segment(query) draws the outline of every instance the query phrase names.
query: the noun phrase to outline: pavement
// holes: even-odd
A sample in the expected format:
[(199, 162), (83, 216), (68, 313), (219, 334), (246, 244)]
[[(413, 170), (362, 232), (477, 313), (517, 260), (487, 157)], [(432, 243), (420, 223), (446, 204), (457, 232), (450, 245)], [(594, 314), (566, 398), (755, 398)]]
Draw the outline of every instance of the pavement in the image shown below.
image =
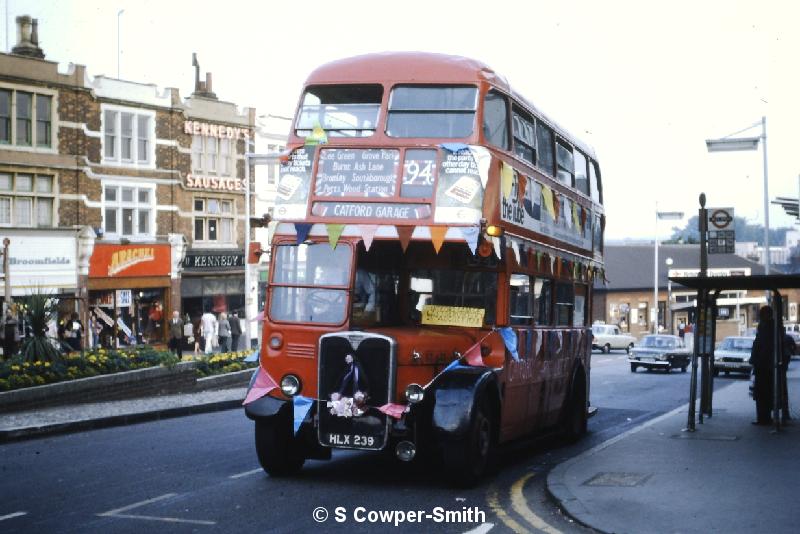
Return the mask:
[(547, 476), (548, 491), (566, 513), (580, 523), (601, 532), (623, 533), (798, 532), (797, 496), (800, 492), (800, 408), (800, 373), (796, 362), (788, 375), (791, 421), (776, 434), (774, 427), (754, 426), (755, 404), (748, 392), (749, 380), (717, 378), (732, 383), (715, 391), (713, 417), (697, 424), (694, 432), (686, 432), (688, 404), (607, 441), (555, 467)]
[(240, 407), (246, 393), (246, 387), (234, 387), (224, 389), (123, 400), (76, 404), (8, 413), (0, 415), (0, 443), (43, 436), (168, 418)]

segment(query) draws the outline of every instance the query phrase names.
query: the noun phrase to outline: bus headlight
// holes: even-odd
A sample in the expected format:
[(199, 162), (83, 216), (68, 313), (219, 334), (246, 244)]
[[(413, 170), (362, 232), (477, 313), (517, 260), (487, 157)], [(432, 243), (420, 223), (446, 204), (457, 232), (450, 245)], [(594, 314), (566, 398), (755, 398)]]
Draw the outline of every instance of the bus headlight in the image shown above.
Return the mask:
[(280, 384), (281, 390), (283, 394), (289, 397), (293, 397), (299, 393), (301, 389), (301, 384), (300, 380), (297, 376), (290, 374), (282, 376)]
[(405, 392), (405, 396), (407, 400), (410, 404), (414, 404), (418, 403), (422, 401), (424, 397), (424, 390), (419, 384), (412, 383), (406, 387)]

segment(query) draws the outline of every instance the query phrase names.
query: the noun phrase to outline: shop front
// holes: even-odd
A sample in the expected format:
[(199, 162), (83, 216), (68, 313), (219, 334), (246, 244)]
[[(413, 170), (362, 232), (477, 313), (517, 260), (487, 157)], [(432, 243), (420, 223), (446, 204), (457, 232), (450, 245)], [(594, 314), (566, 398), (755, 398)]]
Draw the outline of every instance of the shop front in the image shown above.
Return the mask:
[(138, 344), (166, 343), (166, 320), (171, 310), (170, 289), (171, 248), (169, 244), (150, 244), (122, 245), (97, 243), (92, 254), (89, 271), (89, 302), (92, 331), (95, 341), (106, 347), (115, 347)]
[(222, 311), (230, 315), (235, 311), (242, 317), (245, 303), (244, 294), (244, 253), (242, 249), (222, 250), (196, 250), (187, 250), (183, 263), (181, 283), (181, 306), (184, 316), (188, 316), (194, 325), (205, 311), (209, 311), (218, 316)]

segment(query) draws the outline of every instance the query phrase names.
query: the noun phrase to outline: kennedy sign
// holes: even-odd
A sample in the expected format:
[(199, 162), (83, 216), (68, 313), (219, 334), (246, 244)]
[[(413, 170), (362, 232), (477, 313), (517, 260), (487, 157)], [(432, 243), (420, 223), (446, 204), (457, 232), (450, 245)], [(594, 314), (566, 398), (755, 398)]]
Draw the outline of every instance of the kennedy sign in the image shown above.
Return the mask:
[(244, 268), (244, 253), (239, 250), (222, 251), (210, 250), (201, 251), (187, 251), (186, 255), (183, 262), (183, 269), (189, 271), (209, 271), (232, 270), (240, 270)]

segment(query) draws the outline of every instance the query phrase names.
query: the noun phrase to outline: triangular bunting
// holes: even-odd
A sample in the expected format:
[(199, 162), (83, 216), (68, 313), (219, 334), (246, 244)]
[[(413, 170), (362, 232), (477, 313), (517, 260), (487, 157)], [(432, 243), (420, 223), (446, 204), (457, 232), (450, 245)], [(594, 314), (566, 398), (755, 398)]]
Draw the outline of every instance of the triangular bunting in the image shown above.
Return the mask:
[(306, 137), (304, 145), (307, 146), (312, 146), (320, 144), (326, 144), (328, 140), (327, 141), (327, 136), (325, 131), (322, 127), (318, 121), (314, 126), (311, 134)]
[(344, 224), (326, 224), (326, 227), (330, 245), (332, 249), (335, 249), (339, 238), (344, 230)]
[(309, 398), (299, 395), (298, 395), (293, 398), (293, 424), (294, 434), (296, 436), (305, 418), (313, 405), (314, 399)]
[(378, 225), (358, 225), (365, 247), (366, 251), (369, 251), (374, 237), (378, 229)]
[(514, 254), (517, 265), (521, 265), (521, 257), (519, 249), (520, 244), (515, 242), (512, 239), (511, 243), (511, 247), (512, 251)]
[(504, 198), (510, 198), (513, 186), (514, 174), (514, 169), (510, 166), (505, 163), (506, 162), (501, 162), (501, 188), (502, 194)]
[(527, 185), (527, 177), (518, 173), (517, 186), (517, 201), (521, 206), (524, 202)]
[(429, 228), (431, 236), (432, 243), (437, 254), (439, 253), (444, 242), (446, 234), (449, 229), (445, 226), (434, 226)]
[(463, 355), (464, 360), (471, 366), (483, 366), (485, 365), (482, 357), (480, 343), (476, 343), (466, 351)]
[(476, 253), (478, 242), (478, 236), (479, 230), (477, 226), (470, 226), (468, 227), (458, 227), (461, 233), (473, 255)]
[(396, 230), (404, 253), (406, 251), (411, 240), (412, 235), (414, 231), (414, 227), (408, 226), (396, 226)]
[(502, 250), (500, 237), (494, 236), (490, 236), (490, 240), (493, 246), (496, 255), (498, 259), (502, 260)]
[(548, 187), (542, 184), (542, 199), (545, 206), (546, 211), (550, 214), (551, 218), (556, 219), (556, 214), (553, 202), (553, 191)]
[(556, 191), (552, 190), (551, 191), (553, 199), (554, 215), (554, 220), (558, 221), (561, 210), (560, 199), (559, 195)]
[(296, 234), (296, 244), (300, 244), (305, 241), (313, 225), (312, 223), (294, 223)]
[(272, 390), (278, 387), (277, 383), (275, 381), (266, 370), (259, 366), (256, 371), (256, 376), (252, 386), (248, 392), (245, 399), (242, 404), (245, 405), (250, 403), (264, 396)]

